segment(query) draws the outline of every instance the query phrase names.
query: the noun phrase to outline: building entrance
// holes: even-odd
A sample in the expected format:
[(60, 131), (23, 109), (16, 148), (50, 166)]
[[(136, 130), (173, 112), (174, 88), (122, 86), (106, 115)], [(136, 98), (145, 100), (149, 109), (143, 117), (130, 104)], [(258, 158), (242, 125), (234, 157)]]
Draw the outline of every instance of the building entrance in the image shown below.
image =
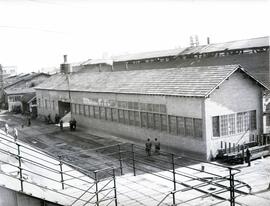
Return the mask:
[(58, 101), (59, 114), (60, 118), (64, 117), (66, 114), (70, 112), (70, 104), (71, 103), (67, 102)]

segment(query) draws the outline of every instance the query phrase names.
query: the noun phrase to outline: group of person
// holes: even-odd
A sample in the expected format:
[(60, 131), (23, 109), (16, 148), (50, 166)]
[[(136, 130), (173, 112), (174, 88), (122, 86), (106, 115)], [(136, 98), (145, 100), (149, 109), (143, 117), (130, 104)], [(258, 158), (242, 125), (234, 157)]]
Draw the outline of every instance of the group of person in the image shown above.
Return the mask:
[(70, 120), (69, 123), (70, 127), (70, 131), (75, 131), (76, 130), (77, 122), (75, 119), (76, 118), (74, 118)]
[[(147, 156), (151, 156), (152, 150), (152, 140), (151, 142), (150, 138), (148, 138), (146, 143), (145, 144), (145, 148)], [(153, 143), (154, 148), (154, 152), (155, 154), (159, 154), (160, 152), (160, 143), (157, 139), (156, 137), (155, 140)]]

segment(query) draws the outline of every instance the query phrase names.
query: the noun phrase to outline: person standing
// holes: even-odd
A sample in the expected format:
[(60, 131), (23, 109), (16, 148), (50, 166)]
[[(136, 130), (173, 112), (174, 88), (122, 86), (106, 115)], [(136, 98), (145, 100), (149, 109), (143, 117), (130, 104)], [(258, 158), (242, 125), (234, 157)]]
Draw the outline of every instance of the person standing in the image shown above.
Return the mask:
[(145, 144), (146, 148), (145, 148), (147, 155), (147, 156), (151, 156), (151, 150), (152, 144), (150, 140), (150, 138), (148, 138), (146, 143)]
[(9, 127), (7, 123), (5, 123), (5, 133), (8, 134)]
[(160, 153), (160, 143), (157, 139), (156, 137), (155, 140), (154, 144), (155, 148), (155, 153), (158, 154)]
[(30, 128), (31, 124), (31, 119), (32, 118), (28, 117), (28, 125)]
[(59, 125), (60, 123), (60, 130), (63, 131), (63, 120), (61, 118)]
[(17, 141), (18, 137), (18, 131), (15, 127), (13, 130), (14, 136), (14, 141)]
[(248, 168), (251, 164), (250, 163), (251, 153), (248, 147), (247, 146), (246, 153), (246, 161), (248, 164)]

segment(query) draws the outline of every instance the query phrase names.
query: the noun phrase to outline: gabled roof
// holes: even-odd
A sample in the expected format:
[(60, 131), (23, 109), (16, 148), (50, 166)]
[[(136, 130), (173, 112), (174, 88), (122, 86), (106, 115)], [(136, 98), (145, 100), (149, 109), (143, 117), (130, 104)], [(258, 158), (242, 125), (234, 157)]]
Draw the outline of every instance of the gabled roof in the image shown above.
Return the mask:
[(262, 87), (267, 88), (267, 87), (248, 74), (240, 65), (225, 65), (223, 66), (192, 67), (165, 69), (143, 70), (139, 70), (112, 72), (95, 72), (87, 74), (83, 73), (74, 73), (69, 76), (69, 86), (68, 83), (67, 76), (63, 74), (59, 74), (52, 77), (45, 82), (35, 87), (35, 89), (52, 90), (92, 92), (103, 93), (115, 93), (132, 94), (155, 95), (177, 96), (192, 97), (206, 97), (218, 87), (224, 81), (235, 72), (239, 69), (255, 81)]

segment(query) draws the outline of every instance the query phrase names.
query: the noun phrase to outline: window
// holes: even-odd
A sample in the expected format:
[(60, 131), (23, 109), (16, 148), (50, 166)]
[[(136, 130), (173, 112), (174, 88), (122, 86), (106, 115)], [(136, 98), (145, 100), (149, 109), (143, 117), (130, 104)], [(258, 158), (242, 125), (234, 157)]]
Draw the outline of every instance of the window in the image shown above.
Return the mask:
[(145, 112), (141, 112), (141, 126), (143, 127), (147, 127), (147, 113)]
[(89, 106), (89, 115), (90, 117), (94, 117), (94, 106)]
[(79, 113), (80, 115), (84, 115), (84, 105), (79, 104), (81, 105), (79, 105), (80, 108)]
[(124, 111), (121, 109), (118, 110), (119, 117), (119, 121), (120, 123), (124, 123)]
[(106, 120), (112, 121), (112, 109), (110, 108), (106, 108)]
[(161, 130), (163, 131), (167, 131), (167, 115), (163, 115), (162, 113), (161, 118)]
[(219, 116), (215, 116), (213, 117), (212, 118), (212, 124), (213, 136), (215, 137), (219, 137), (220, 135), (219, 119)]
[(140, 103), (140, 110), (142, 111), (146, 111), (146, 104), (144, 103)]
[(185, 124), (184, 117), (177, 117), (177, 131), (178, 135), (185, 135)]
[(194, 136), (197, 137), (201, 138), (202, 136), (202, 119), (194, 119), (194, 125), (195, 131)]
[(254, 111), (250, 111), (250, 129), (252, 130), (256, 130), (257, 129), (256, 118), (256, 110), (252, 110)]
[(153, 113), (147, 113), (147, 122), (148, 128), (150, 128), (154, 129), (154, 118)]
[(135, 124), (136, 126), (140, 126), (140, 116), (138, 111), (135, 111), (134, 114)]
[(99, 106), (94, 106), (94, 118), (95, 118), (99, 119), (100, 117), (100, 116), (99, 113), (100, 115), (99, 110)]
[(160, 105), (158, 104), (154, 104), (153, 107), (153, 111), (156, 112), (160, 112)]
[(236, 127), (235, 122), (235, 114), (232, 114), (228, 115), (228, 134), (231, 135), (235, 134), (236, 132), (235, 125)]
[(81, 105), (77, 104), (76, 105), (76, 114), (79, 114), (80, 108), (79, 106)]
[(194, 136), (194, 131), (193, 122), (193, 118), (186, 117), (185, 120), (185, 135), (188, 136)]
[(134, 107), (133, 106), (133, 102), (128, 102), (128, 109), (133, 109)]
[(129, 124), (129, 117), (128, 110), (124, 110), (123, 113), (124, 111), (124, 124)]
[(160, 113), (166, 113), (168, 111), (166, 109), (166, 105), (160, 105)]
[(85, 111), (84, 115), (86, 116), (89, 116), (89, 106), (88, 105), (84, 105), (85, 109), (84, 107), (84, 113)]
[(118, 122), (118, 110), (114, 108), (112, 108), (112, 119), (113, 121)]
[(225, 136), (228, 135), (228, 115), (223, 115), (221, 116), (220, 117), (220, 132), (221, 136)]
[(129, 111), (129, 124), (131, 125), (135, 125), (135, 122), (134, 111)]
[(38, 99), (38, 106), (40, 109), (41, 105), (41, 101), (39, 97)]
[(147, 111), (148, 111), (152, 112), (153, 110), (153, 105), (151, 104), (147, 104)]
[(177, 128), (176, 121), (177, 121), (175, 116), (169, 116), (169, 132), (176, 135), (177, 133)]
[(48, 103), (46, 98), (45, 100), (45, 109), (49, 108), (48, 107)]
[(105, 108), (103, 107), (99, 107), (100, 111), (100, 118), (105, 120)]
[(74, 114), (75, 114), (75, 104), (73, 102), (71, 105), (71, 113)]
[(161, 119), (160, 114), (154, 114), (154, 128), (158, 130), (161, 130)]
[(139, 103), (138, 102), (134, 102), (133, 106), (134, 108), (134, 110), (139, 110)]

